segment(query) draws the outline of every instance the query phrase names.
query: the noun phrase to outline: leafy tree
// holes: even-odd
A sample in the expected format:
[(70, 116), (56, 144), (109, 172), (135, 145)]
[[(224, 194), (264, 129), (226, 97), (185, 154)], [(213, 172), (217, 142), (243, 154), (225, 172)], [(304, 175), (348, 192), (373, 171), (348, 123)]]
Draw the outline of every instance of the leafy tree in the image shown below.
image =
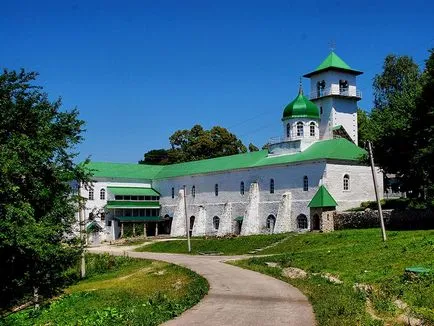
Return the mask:
[(37, 73), (27, 73), (23, 70), (18, 72), (5, 70), (0, 76), (0, 257), (1, 261), (0, 272), (0, 304), (3, 309), (37, 293), (46, 297), (50, 296), (65, 283), (65, 271), (76, 263), (81, 250), (75, 245), (72, 226), (75, 221), (77, 197), (72, 194), (72, 181), (86, 182), (90, 177), (84, 166), (73, 164), (74, 155), (72, 148), (82, 140), (83, 121), (78, 119), (78, 111), (74, 109), (70, 111), (61, 110), (61, 100), (51, 102), (41, 88), (33, 85)]
[(434, 49), (431, 48), (429, 57), (426, 62), (424, 71), (421, 78), (422, 91), (416, 103), (416, 109), (410, 130), (414, 138), (414, 150), (415, 148), (414, 159), (415, 166), (421, 173), (421, 185), (423, 196), (433, 200), (434, 198), (434, 171), (433, 167), (434, 157)]
[(178, 130), (173, 133), (169, 139), (171, 146), (169, 150), (162, 149), (158, 150), (152, 150), (146, 153), (143, 160), (138, 162), (145, 164), (169, 164), (192, 161), (210, 158), (225, 156), (247, 152), (246, 148), (236, 136), (223, 127), (215, 126), (208, 130), (199, 125), (195, 125), (189, 130)]
[(421, 74), (417, 65), (410, 57), (390, 55), (386, 57), (383, 68), (383, 72), (374, 78), (374, 102), (375, 106), (367, 122), (369, 131), (363, 137), (372, 138), (374, 145), (374, 153), (376, 161), (385, 172), (395, 174), (401, 183), (401, 189), (405, 191), (411, 191), (413, 197), (426, 197), (426, 192), (433, 184), (432, 170), (433, 154), (433, 140), (432, 136), (433, 128), (433, 69), (434, 63), (433, 52), (431, 49), (430, 57), (427, 61), (425, 71)]
[(370, 124), (370, 119), (368, 114), (363, 109), (359, 108), (358, 108), (357, 112), (358, 132), (358, 142), (359, 146), (364, 147), (366, 142), (373, 139), (373, 135), (371, 134), (372, 130), (372, 128)]
[(139, 164), (163, 165), (169, 163), (169, 155), (168, 150), (164, 149), (157, 149), (155, 150), (151, 150), (144, 154), (144, 160), (139, 161)]
[(259, 148), (254, 145), (253, 143), (249, 143), (248, 148), (249, 152), (252, 152), (259, 151)]

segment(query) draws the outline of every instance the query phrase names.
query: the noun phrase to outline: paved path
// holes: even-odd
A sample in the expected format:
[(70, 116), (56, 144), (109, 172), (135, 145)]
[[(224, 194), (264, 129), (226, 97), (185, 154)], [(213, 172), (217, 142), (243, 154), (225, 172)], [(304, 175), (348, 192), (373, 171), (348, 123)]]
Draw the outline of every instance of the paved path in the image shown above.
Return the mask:
[(213, 256), (200, 256), (173, 254), (138, 252), (131, 251), (132, 247), (119, 247), (107, 246), (90, 248), (89, 252), (107, 252), (117, 255), (125, 254), (132, 257), (160, 260), (180, 265), (188, 268), (205, 277), (211, 286), (207, 295), (195, 306), (188, 310), (178, 317), (164, 324), (169, 326), (176, 325), (220, 325), (224, 326), (235, 325), (284, 325), (311, 326), (316, 324), (312, 308), (306, 297), (297, 289), (284, 282), (262, 274), (223, 263), (223, 261), (243, 257), (239, 256), (235, 257)]

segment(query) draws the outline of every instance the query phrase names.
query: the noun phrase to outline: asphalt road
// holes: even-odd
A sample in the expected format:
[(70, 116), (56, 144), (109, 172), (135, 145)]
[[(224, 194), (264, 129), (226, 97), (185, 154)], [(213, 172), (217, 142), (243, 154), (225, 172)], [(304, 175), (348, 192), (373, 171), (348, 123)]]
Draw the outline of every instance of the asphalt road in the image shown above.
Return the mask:
[(200, 256), (173, 254), (138, 252), (131, 251), (129, 247), (102, 246), (88, 249), (96, 253), (107, 252), (117, 255), (126, 254), (131, 257), (159, 260), (177, 264), (189, 268), (207, 279), (210, 285), (210, 289), (207, 295), (195, 306), (173, 320), (167, 322), (163, 325), (244, 325), (295, 325), (300, 326), (316, 324), (312, 308), (308, 300), (299, 290), (284, 282), (256, 272), (225, 264), (224, 261), (242, 257), (206, 256)]

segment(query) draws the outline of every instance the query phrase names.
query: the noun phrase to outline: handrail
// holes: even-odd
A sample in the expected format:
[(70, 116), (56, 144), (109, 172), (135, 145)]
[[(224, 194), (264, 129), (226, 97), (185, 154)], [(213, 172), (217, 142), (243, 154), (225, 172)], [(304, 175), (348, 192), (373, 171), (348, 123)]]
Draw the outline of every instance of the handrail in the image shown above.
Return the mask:
[(335, 95), (339, 95), (349, 97), (356, 97), (360, 99), (362, 98), (362, 92), (356, 89), (344, 88), (329, 87), (327, 88), (321, 89), (310, 93), (310, 99), (314, 99), (326, 96)]

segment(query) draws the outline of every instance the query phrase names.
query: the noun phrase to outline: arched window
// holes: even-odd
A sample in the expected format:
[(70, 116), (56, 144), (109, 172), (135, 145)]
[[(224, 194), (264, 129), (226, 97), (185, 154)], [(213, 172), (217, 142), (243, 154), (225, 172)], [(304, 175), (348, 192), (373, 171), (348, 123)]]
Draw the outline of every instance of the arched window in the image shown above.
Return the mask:
[(348, 191), (350, 188), (350, 178), (348, 174), (345, 174), (343, 178), (343, 190)]
[(214, 229), (218, 230), (219, 228), (220, 218), (218, 216), (214, 216), (213, 219), (213, 223)]
[(274, 231), (275, 223), (276, 219), (274, 215), (270, 214), (267, 218), (266, 223), (266, 227), (272, 234)]
[(305, 175), (303, 178), (303, 191), (308, 191), (309, 184), (308, 179), (307, 175), (306, 177)]
[(243, 180), (240, 184), (240, 194), (243, 195), (244, 195), (245, 191), (244, 184)]
[(175, 196), (175, 191), (173, 186), (171, 189), (171, 194), (172, 200)]
[(302, 214), (299, 214), (297, 218), (297, 227), (300, 229), (307, 229), (308, 225), (307, 219), (306, 215)]
[(191, 193), (193, 198), (194, 196), (195, 198), (195, 189), (196, 191), (195, 186), (192, 186)]
[(339, 83), (339, 88), (340, 94), (344, 95), (348, 95), (348, 90), (349, 86), (348, 85), (348, 81), (346, 80), (340, 80)]
[(324, 95), (324, 91), (325, 87), (326, 84), (324, 80), (320, 81), (318, 81), (317, 84), (317, 97), (322, 97)]
[(315, 127), (316, 127), (314, 122), (311, 122), (310, 125), (310, 135), (311, 137), (315, 137)]
[(274, 183), (274, 179), (270, 179), (270, 193), (273, 194), (274, 192), (275, 185)]
[(105, 200), (105, 189), (101, 189), (100, 192), (100, 198), (101, 200)]
[(303, 122), (299, 121), (299, 123), (298, 121), (296, 126), (297, 130), (297, 136), (302, 136), (304, 135), (303, 128)]
[(215, 196), (218, 196), (218, 184), (215, 184)]
[(93, 188), (90, 188), (88, 192), (88, 199), (90, 200), (94, 200), (94, 192)]
[(290, 123), (287, 123), (286, 128), (286, 134), (289, 139), (290, 136)]

